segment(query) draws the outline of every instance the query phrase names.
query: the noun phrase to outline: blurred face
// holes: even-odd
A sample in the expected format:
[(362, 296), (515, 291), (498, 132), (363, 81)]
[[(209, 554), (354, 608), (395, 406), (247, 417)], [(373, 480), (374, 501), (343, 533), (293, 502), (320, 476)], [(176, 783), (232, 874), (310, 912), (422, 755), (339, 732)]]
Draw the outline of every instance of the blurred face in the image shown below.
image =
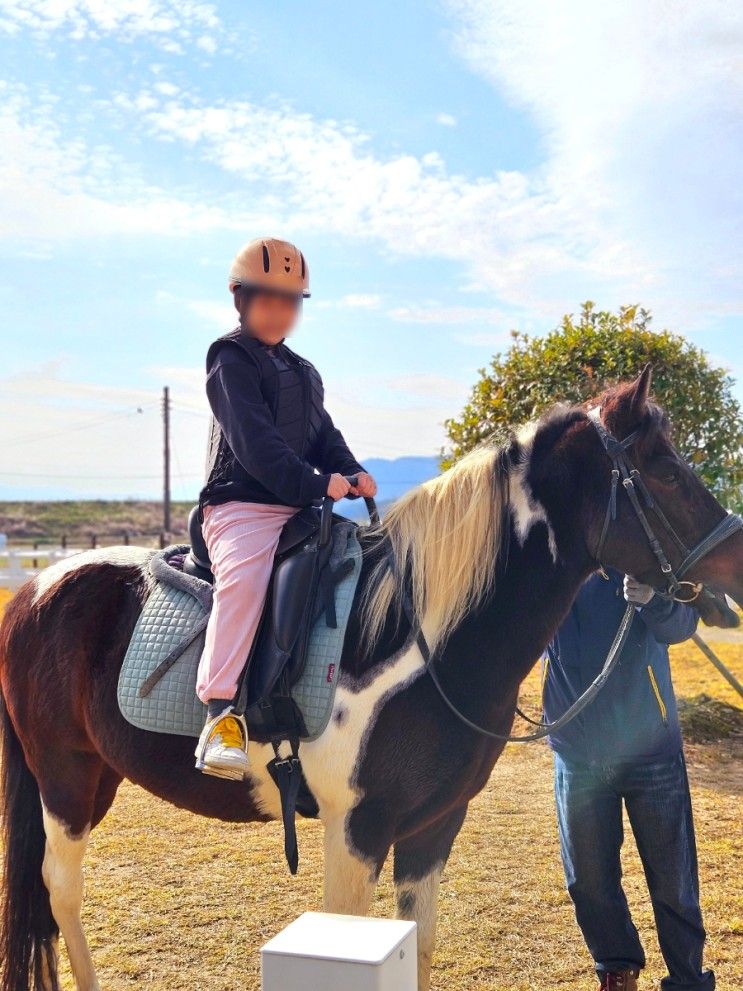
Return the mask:
[(238, 309), (240, 313), (242, 325), (248, 329), (252, 335), (265, 344), (275, 345), (291, 333), (298, 319), (301, 307), (301, 299), (277, 293), (259, 291), (254, 293), (248, 302), (238, 300)]

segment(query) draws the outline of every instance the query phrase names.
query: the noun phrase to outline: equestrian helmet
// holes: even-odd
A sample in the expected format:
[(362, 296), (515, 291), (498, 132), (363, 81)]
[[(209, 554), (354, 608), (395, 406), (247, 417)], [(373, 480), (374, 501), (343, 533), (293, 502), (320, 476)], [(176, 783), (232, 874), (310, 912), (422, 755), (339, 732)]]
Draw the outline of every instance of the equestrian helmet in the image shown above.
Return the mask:
[(229, 290), (233, 291), (240, 286), (255, 289), (262, 289), (298, 297), (309, 297), (309, 271), (303, 254), (294, 244), (275, 238), (260, 238), (247, 243), (235, 256), (229, 274)]

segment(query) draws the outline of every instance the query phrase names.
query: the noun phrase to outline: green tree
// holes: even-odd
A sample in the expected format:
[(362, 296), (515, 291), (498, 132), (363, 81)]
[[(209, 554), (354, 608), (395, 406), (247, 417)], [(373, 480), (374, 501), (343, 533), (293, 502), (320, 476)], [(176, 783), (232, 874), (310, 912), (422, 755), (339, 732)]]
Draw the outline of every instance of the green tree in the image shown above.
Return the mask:
[(713, 366), (705, 353), (676, 333), (650, 331), (651, 314), (638, 306), (622, 307), (618, 314), (596, 310), (592, 302), (584, 303), (578, 320), (567, 314), (557, 329), (540, 338), (513, 331), (513, 343), (504, 353), (495, 355), (488, 369), (482, 369), (461, 416), (445, 422), (451, 447), (443, 454), (443, 468), (485, 440), (505, 441), (513, 425), (529, 421), (559, 400), (578, 404), (602, 392), (608, 386), (635, 377), (648, 362), (653, 366), (653, 394), (667, 412), (674, 429), (674, 439), (679, 451), (693, 463), (699, 474), (726, 506), (739, 511), (743, 506), (743, 431), (740, 406), (732, 394), (733, 380), (725, 370)]

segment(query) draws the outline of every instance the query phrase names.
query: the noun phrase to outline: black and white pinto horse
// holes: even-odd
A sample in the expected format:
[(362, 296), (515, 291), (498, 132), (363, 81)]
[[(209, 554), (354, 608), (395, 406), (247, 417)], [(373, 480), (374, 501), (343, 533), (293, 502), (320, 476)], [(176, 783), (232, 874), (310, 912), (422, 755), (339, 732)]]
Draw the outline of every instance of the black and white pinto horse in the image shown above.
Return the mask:
[[(502, 735), (511, 730), (519, 687), (568, 610), (582, 583), (598, 566), (596, 554), (609, 495), (611, 465), (585, 409), (562, 407), (522, 430), (502, 449), (483, 448), (397, 502), (382, 524), (384, 540), (367, 538), (357, 603), (346, 637), (334, 713), (321, 738), (302, 746), (303, 767), (324, 828), (326, 910), (364, 915), (381, 869), (392, 848), (398, 915), (418, 922), (419, 989), (428, 989), (435, 936), (439, 879), (472, 798), (483, 788), (504, 745), (470, 730), (450, 711), (434, 685), (400, 604), (405, 582), (429, 645), (437, 651), (437, 675), (448, 697), (470, 719)], [(49, 568), (19, 591), (8, 608), (0, 633), (0, 684), (3, 700), (5, 855), (0, 987), (3, 991), (56, 990), (58, 937), (61, 931), (79, 991), (95, 991), (99, 986), (81, 922), (82, 864), (90, 831), (104, 818), (124, 777), (179, 807), (226, 821), (263, 821), (280, 817), (279, 795), (264, 766), (273, 755), (269, 747), (252, 744), (252, 775), (248, 783), (227, 782), (195, 771), (192, 740), (140, 731), (122, 719), (115, 700), (119, 670), (135, 621), (150, 590), (146, 550), (128, 547), (83, 553)], [(721, 522), (726, 512), (674, 451), (661, 411), (648, 401), (648, 374), (603, 396), (599, 416), (620, 440), (637, 429), (632, 458), (671, 525), (691, 546)], [(664, 578), (625, 496), (620, 491), (617, 517), (605, 538), (601, 562), (660, 587)], [(743, 536), (738, 532), (695, 565), (690, 574), (743, 602)], [(706, 599), (700, 607), (709, 623), (726, 624), (723, 613)], [(382, 546), (392, 546), (402, 578), (392, 577)], [(657, 532), (672, 563), (680, 556), (661, 528)]]

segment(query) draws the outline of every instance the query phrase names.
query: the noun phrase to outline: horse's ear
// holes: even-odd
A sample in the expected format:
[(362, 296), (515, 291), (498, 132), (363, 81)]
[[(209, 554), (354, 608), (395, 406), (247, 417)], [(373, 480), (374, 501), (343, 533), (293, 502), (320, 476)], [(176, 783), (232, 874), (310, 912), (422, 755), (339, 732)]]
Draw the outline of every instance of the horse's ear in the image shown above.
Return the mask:
[(632, 385), (628, 396), (629, 402), (629, 410), (631, 421), (637, 423), (641, 421), (647, 412), (649, 398), (652, 381), (652, 366), (648, 363), (643, 369), (641, 373)]
[(607, 426), (621, 437), (630, 433), (640, 425), (648, 411), (649, 396), (652, 379), (652, 369), (648, 363), (635, 381), (617, 387), (608, 394), (605, 406), (605, 413)]

